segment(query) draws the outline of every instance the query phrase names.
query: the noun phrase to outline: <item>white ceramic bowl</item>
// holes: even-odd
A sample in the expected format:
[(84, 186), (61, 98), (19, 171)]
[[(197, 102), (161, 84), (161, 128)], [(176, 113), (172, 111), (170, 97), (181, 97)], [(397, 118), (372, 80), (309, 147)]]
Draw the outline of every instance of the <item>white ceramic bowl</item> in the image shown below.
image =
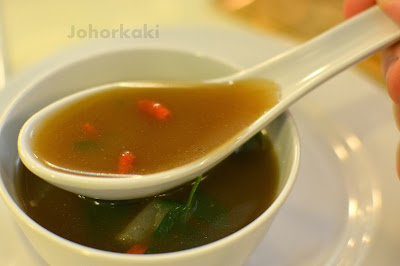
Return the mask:
[(17, 138), (19, 130), (28, 117), (51, 102), (85, 88), (107, 83), (131, 80), (168, 80), (193, 81), (224, 76), (236, 70), (219, 60), (197, 55), (195, 53), (172, 50), (136, 48), (124, 45), (107, 45), (107, 47), (96, 49), (86, 48), (86, 53), (81, 53), (80, 57), (59, 57), (57, 63), (42, 70), (39, 75), (35, 75), (11, 102), (0, 118), (0, 191), (3, 199), (13, 215), (16, 221), (39, 254), (51, 265), (162, 265), (231, 265), (242, 265), (252, 253), (263, 238), (273, 219), (294, 186), (299, 164), (299, 139), (293, 119), (287, 114), (282, 115), (267, 127), (268, 132), (279, 158), (280, 175), (279, 184), (279, 194), (275, 201), (262, 215), (247, 226), (235, 233), (216, 242), (193, 249), (165, 254), (139, 255), (120, 254), (93, 249), (66, 240), (48, 231), (27, 216), (20, 208), (13, 179), (17, 158)]

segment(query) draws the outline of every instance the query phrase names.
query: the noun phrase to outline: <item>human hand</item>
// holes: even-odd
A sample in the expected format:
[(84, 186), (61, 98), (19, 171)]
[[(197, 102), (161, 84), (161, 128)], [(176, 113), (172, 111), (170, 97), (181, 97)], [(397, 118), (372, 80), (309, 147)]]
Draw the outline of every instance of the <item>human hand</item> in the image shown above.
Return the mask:
[[(398, 129), (400, 129), (400, 43), (397, 43), (384, 51), (382, 55), (382, 69), (385, 76), (387, 86), (389, 94), (394, 104), (393, 103), (394, 116)], [(376, 4), (377, 4), (395, 21), (400, 24), (400, 0), (344, 0), (344, 13), (346, 18), (348, 18)], [(400, 143), (397, 149), (397, 163), (396, 165), (398, 177), (400, 178)]]

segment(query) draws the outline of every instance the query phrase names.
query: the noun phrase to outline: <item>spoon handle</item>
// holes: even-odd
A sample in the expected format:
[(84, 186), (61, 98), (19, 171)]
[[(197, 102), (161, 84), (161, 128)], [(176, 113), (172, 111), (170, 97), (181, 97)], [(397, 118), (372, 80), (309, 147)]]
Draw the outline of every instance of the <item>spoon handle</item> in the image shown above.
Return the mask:
[(377, 5), (344, 22), (303, 44), (273, 58), (259, 65), (238, 74), (241, 78), (252, 76), (261, 76), (272, 80), (279, 84), (282, 92), (281, 104), (287, 106), (294, 102), (309, 91), (343, 70), (359, 62), (399, 39), (400, 35), (400, 26), (381, 10)]

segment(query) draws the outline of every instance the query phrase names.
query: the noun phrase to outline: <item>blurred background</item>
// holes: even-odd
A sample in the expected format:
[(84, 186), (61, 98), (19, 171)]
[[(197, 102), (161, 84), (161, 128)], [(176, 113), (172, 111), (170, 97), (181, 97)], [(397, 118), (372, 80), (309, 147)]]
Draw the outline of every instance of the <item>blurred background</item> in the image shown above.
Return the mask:
[[(329, 28), (343, 20), (342, 9), (342, 0), (195, 0), (113, 0), (87, 0), (83, 1), (73, 0), (65, 1), (55, 0), (51, 1), (47, 0), (28, 1), (24, 0), (0, 0), (0, 26), (3, 30), (4, 46), (7, 62), (7, 72), (11, 75), (15, 74), (41, 59), (54, 53), (74, 43), (85, 40), (85, 38), (68, 38), (72, 25), (77, 29), (87, 29), (89, 25), (97, 29), (118, 29), (122, 23), (125, 28), (140, 28), (145, 24), (154, 28), (157, 24), (160, 31), (164, 28), (180, 25), (181, 26), (199, 25), (209, 27), (225, 26), (234, 27), (252, 28), (266, 34), (274, 34), (300, 42), (308, 39)], [(382, 81), (378, 55), (359, 65), (361, 69), (377, 80)]]

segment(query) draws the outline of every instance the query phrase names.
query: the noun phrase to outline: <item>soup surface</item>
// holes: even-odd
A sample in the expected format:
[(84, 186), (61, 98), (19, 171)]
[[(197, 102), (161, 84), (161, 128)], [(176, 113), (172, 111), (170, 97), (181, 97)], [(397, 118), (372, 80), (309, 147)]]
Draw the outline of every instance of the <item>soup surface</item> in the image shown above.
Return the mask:
[[(164, 253), (192, 248), (218, 240), (246, 226), (268, 208), (276, 196), (279, 171), (275, 154), (272, 145), (266, 136), (259, 133), (229, 157), (205, 174), (197, 189), (193, 189), (193, 183), (155, 197), (126, 201), (103, 201), (86, 198), (60, 189), (44, 181), (33, 174), (20, 162), (16, 172), (16, 187), (22, 208), (31, 218), (44, 227), (58, 235), (74, 242), (99, 249), (125, 253)], [(190, 193), (193, 196), (189, 205)]]
[(200, 158), (233, 137), (278, 102), (278, 91), (274, 83), (262, 80), (246, 80), (228, 85), (197, 85), (183, 89), (177, 88), (172, 84), (165, 88), (119, 88), (94, 95), (73, 104), (57, 112), (48, 119), (34, 132), (32, 141), (34, 153), (47, 165), (63, 171), (74, 171), (92, 173), (147, 174), (167, 170), (190, 162)]

